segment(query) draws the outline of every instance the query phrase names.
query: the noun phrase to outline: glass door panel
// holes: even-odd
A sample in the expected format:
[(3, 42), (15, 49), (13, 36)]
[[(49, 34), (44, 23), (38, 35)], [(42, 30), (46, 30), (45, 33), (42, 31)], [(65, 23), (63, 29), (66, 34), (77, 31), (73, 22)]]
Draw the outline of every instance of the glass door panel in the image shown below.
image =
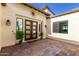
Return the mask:
[(30, 24), (28, 27), (26, 24), (26, 29), (29, 30), (30, 30)]
[(26, 39), (29, 39), (30, 37), (30, 35), (26, 35)]
[(30, 31), (28, 30), (27, 29), (26, 34), (30, 34)]
[(33, 30), (36, 30), (36, 26), (33, 26)]

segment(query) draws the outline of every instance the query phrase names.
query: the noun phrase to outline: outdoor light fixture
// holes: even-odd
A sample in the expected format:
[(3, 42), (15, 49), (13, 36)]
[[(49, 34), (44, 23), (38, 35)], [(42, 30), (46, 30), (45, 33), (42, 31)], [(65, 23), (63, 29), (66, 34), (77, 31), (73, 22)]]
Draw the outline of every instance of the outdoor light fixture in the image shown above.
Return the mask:
[(47, 25), (45, 25), (45, 28), (47, 28)]
[(11, 24), (10, 20), (6, 20), (6, 25), (10, 26)]
[(30, 13), (34, 16), (35, 16), (35, 12), (33, 11)]
[(6, 3), (1, 3), (2, 6), (6, 6)]

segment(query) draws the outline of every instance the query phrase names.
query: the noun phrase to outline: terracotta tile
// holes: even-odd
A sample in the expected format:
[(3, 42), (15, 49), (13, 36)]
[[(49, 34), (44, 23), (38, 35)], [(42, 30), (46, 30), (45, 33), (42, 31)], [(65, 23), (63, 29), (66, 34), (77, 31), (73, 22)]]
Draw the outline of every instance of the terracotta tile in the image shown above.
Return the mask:
[(59, 41), (52, 39), (54, 40), (48, 39), (41, 39), (43, 40), (39, 40), (34, 42), (27, 43), (23, 43), (22, 46), (17, 45), (4, 48), (2, 48), (2, 52), (1, 50), (0, 55), (7, 56), (78, 56), (79, 54), (79, 46), (77, 45), (78, 46), (71, 44)]

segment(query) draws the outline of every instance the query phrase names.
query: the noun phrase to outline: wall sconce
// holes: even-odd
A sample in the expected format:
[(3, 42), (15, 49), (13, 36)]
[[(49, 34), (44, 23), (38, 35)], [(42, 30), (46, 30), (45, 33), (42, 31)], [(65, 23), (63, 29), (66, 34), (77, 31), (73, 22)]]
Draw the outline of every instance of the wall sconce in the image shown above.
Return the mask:
[(45, 28), (47, 28), (47, 25), (45, 25)]
[(6, 20), (6, 25), (10, 26), (11, 25), (11, 21), (10, 20)]
[(6, 3), (1, 3), (2, 6), (6, 6)]
[(32, 10), (31, 14), (34, 16), (35, 16), (35, 14)]

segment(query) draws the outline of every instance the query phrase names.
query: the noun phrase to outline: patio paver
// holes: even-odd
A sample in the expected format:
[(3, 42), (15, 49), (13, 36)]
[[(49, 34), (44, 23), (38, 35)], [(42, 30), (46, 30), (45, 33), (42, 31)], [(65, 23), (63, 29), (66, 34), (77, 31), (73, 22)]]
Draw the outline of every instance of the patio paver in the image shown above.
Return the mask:
[(59, 41), (52, 39), (53, 40), (49, 39), (44, 39), (40, 40), (28, 43), (23, 43), (22, 46), (17, 45), (4, 48), (3, 47), (0, 53), (1, 56), (75, 56), (79, 55), (79, 46), (77, 45), (70, 44), (65, 42)]

